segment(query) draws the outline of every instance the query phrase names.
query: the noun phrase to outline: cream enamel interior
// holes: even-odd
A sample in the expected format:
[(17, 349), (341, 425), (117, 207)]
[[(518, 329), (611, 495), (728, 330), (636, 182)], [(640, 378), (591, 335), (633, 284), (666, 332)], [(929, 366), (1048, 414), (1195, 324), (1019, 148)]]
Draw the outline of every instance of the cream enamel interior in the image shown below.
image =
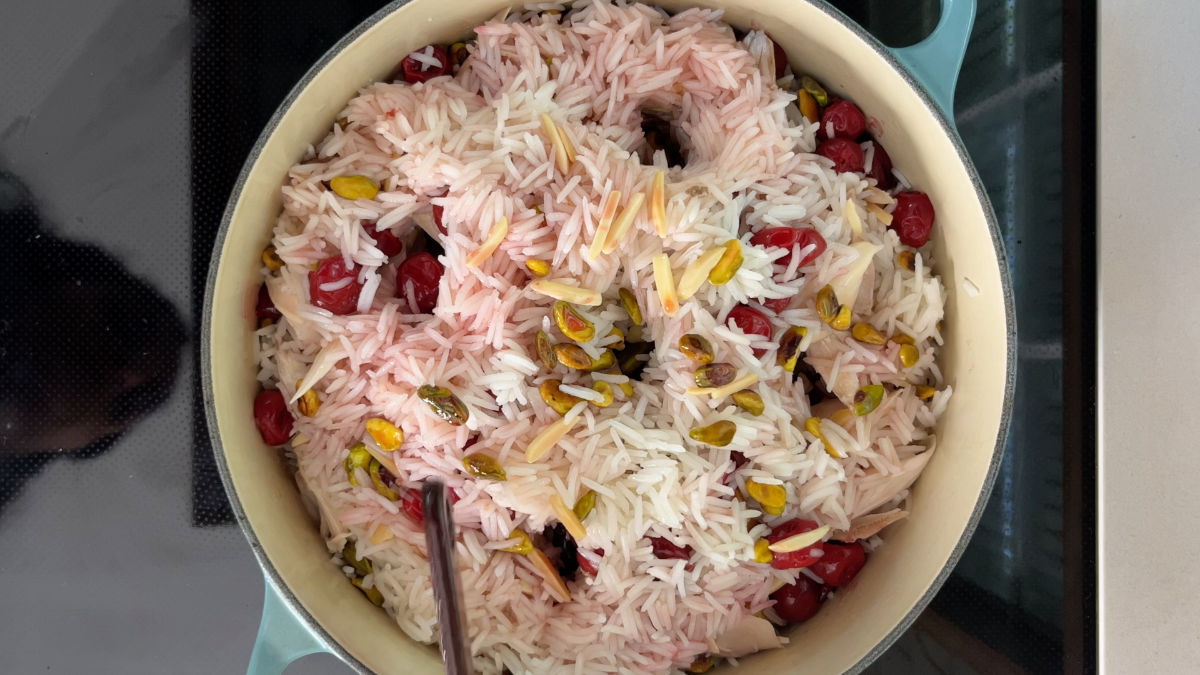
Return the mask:
[[(983, 204), (950, 138), (908, 82), (856, 34), (812, 4), (780, 0), (734, 0), (724, 4), (731, 24), (763, 26), (786, 49), (792, 62), (857, 103), (882, 123), (882, 139), (895, 163), (915, 185), (929, 193), (936, 208), (935, 253), (949, 295), (941, 367), (956, 391), (938, 429), (938, 452), (915, 487), (912, 518), (888, 530), (888, 544), (873, 556), (854, 584), (812, 620), (790, 633), (791, 646), (742, 661), (753, 671), (831, 673), (852, 668), (895, 629), (938, 578), (968, 526), (987, 479), (1004, 414), (1009, 349), (1004, 287)], [(235, 201), (210, 294), (209, 342), (212, 406), (230, 479), (250, 527), (278, 576), (320, 626), (351, 655), (376, 672), (441, 672), (435, 649), (409, 641), (386, 614), (373, 606), (330, 563), (321, 537), (301, 506), (292, 478), (274, 451), (262, 445), (249, 412), (256, 389), (250, 328), (260, 263), (259, 257), (280, 207), (279, 187), (289, 167), (328, 131), (338, 112), (360, 87), (386, 75), (407, 52), (426, 43), (458, 40), (505, 4), (491, 1), (463, 3), (414, 0), (369, 28), (325, 65), (300, 92), (262, 147)], [(669, 0), (661, 4), (671, 10), (701, 4)], [(965, 277), (980, 290), (975, 298), (962, 290)]]

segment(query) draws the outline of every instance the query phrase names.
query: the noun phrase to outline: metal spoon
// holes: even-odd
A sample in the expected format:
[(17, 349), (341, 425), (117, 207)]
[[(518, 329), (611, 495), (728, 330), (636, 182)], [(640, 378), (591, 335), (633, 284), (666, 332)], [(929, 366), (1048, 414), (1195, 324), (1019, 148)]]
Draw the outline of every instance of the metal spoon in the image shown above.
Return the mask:
[(473, 671), (462, 614), (462, 602), (457, 569), (453, 562), (454, 528), (445, 486), (437, 480), (428, 480), (423, 484), (422, 495), (426, 539), (440, 634), (440, 648), (446, 671), (449, 675), (471, 675)]

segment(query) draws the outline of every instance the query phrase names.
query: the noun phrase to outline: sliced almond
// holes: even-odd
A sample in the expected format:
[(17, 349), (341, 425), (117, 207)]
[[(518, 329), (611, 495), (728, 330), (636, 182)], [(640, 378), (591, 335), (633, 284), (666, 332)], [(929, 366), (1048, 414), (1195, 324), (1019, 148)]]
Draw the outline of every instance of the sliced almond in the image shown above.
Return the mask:
[(385, 525), (379, 525), (370, 535), (369, 540), (374, 545), (378, 545), (393, 539), (395, 535), (389, 526)]
[(557, 125), (557, 131), (567, 155), (568, 164), (574, 163), (577, 156), (576, 149), (566, 133), (564, 127), (561, 125)]
[(573, 286), (564, 283), (541, 279), (529, 283), (529, 289), (552, 298), (575, 304), (587, 306), (599, 306), (603, 300), (600, 292), (595, 290)]
[(852, 200), (849, 199), (844, 203), (843, 216), (855, 237), (861, 238), (863, 230), (863, 224), (856, 208)]
[(885, 191), (874, 187), (866, 189), (863, 194), (865, 201), (887, 206), (895, 202), (895, 199)]
[(290, 402), (294, 403), (309, 390), (332, 369), (336, 363), (346, 356), (345, 348), (340, 341), (334, 341), (325, 345), (317, 354), (305, 375), (298, 385), (295, 394), (291, 397)]
[(908, 516), (908, 512), (900, 509), (893, 509), (886, 512), (861, 516), (851, 521), (849, 530), (835, 530), (832, 537), (838, 541), (849, 542), (868, 538), (877, 534), (888, 526)]
[(550, 506), (555, 513), (559, 520), (574, 539), (578, 542), (585, 538), (587, 533), (586, 528), (571, 508), (567, 506), (561, 496), (556, 493), (549, 498)]
[(600, 255), (609, 234), (622, 194), (618, 191), (611, 191), (605, 198), (601, 210), (601, 214), (593, 240), (587, 253), (587, 259), (592, 262)]
[(690, 395), (708, 395), (712, 399), (720, 399), (731, 395), (743, 389), (750, 387), (758, 382), (758, 376), (752, 373), (748, 373), (738, 378), (726, 385), (721, 387), (693, 387), (686, 390), (686, 393)]
[(826, 525), (806, 532), (800, 533), (774, 543), (770, 544), (768, 548), (775, 553), (787, 553), (801, 550), (821, 541), (830, 530), (830, 527)]
[(546, 556), (540, 549), (535, 548), (524, 558), (529, 560), (543, 578), (545, 587), (559, 602), (569, 602), (571, 598), (570, 591), (557, 571)]
[(724, 254), (727, 249), (723, 246), (718, 246), (706, 251), (685, 268), (678, 281), (677, 291), (680, 301), (685, 301), (695, 294)]
[(543, 129), (549, 141), (551, 142), (555, 158), (556, 166), (560, 172), (566, 173), (569, 167), (568, 160), (568, 155), (563, 140), (559, 135), (557, 126), (548, 114), (542, 114), (541, 118)]
[(603, 250), (604, 253), (613, 253), (631, 227), (635, 218), (643, 203), (645, 198), (643, 193), (638, 192), (633, 194), (619, 216), (614, 222), (606, 240)]
[(465, 262), (468, 267), (477, 268), (497, 249), (508, 233), (508, 221), (506, 217), (502, 217), (499, 221), (494, 224), (484, 242), (473, 252), (467, 256)]
[(655, 174), (653, 179), (649, 206), (650, 216), (656, 232), (659, 236), (665, 238), (667, 234), (665, 208), (665, 171), (659, 169)]
[(891, 225), (893, 219), (892, 214), (884, 210), (883, 208), (876, 204), (868, 202), (866, 205), (866, 210), (877, 218), (883, 225), (887, 226)]
[(665, 314), (672, 317), (679, 311), (679, 301), (668, 256), (664, 253), (660, 253), (653, 258), (653, 271), (656, 288)]
[[(564, 417), (550, 424), (531, 440), (525, 451), (525, 458), (528, 463), (533, 463), (538, 461), (546, 455), (573, 427), (578, 417), (569, 412)], [(587, 405), (585, 403), (580, 403), (575, 406)]]

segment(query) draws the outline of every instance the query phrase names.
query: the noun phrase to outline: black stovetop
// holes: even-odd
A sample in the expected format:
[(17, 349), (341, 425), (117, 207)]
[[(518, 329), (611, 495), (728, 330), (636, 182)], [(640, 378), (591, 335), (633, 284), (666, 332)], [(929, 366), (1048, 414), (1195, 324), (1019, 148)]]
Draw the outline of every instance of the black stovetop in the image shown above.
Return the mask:
[[(254, 561), (230, 513), (211, 457), (197, 377), (200, 313), (211, 246), (231, 186), (256, 136), (287, 92), (324, 50), (382, 4), (379, 0), (318, 1), (58, 0), (40, 3), (4, 3), (0, 17), (0, 222), (5, 258), (0, 310), (0, 604), (9, 616), (0, 638), (5, 672), (236, 672), (244, 670), (259, 616), (262, 582)], [(872, 667), (873, 672), (1057, 672), (1063, 665), (1064, 635), (1074, 635), (1064, 593), (1064, 570), (1062, 242), (1062, 4), (982, 0), (956, 99), (958, 126), (985, 182), (1005, 237), (1015, 286), (1020, 334), (1018, 394), (1005, 462), (979, 529), (949, 582), (908, 633)], [(892, 44), (910, 41), (937, 18), (937, 1), (844, 2), (838, 3)], [(343, 672), (331, 656), (308, 658), (289, 672)]]

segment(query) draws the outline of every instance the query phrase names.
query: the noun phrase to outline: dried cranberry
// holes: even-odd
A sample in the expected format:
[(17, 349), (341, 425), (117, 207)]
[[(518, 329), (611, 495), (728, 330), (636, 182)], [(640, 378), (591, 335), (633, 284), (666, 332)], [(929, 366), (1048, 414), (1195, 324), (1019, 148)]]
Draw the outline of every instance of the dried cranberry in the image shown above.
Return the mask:
[(731, 310), (726, 320), (727, 325), (739, 327), (746, 335), (755, 334), (770, 338), (772, 331), (769, 319), (761, 312), (743, 304), (735, 307)]
[(687, 560), (691, 558), (692, 548), (689, 546), (680, 547), (661, 537), (650, 537), (653, 550), (655, 556), (660, 559), (678, 559)]
[(858, 143), (853, 140), (845, 138), (830, 138), (821, 142), (816, 149), (816, 153), (832, 160), (834, 164), (834, 170), (840, 173), (845, 172), (858, 172), (863, 170), (864, 164), (864, 159), (862, 150)]
[(819, 611), (827, 595), (827, 589), (801, 574), (797, 579), (795, 583), (783, 586), (770, 595), (775, 602), (774, 608), (775, 612), (780, 618), (789, 623), (800, 623), (809, 619)]
[(424, 526), (424, 518), (421, 494), (418, 490), (405, 490), (400, 498), (401, 506), (402, 511), (419, 526)]
[(917, 191), (907, 191), (896, 194), (896, 206), (892, 214), (893, 220), (890, 227), (896, 231), (901, 242), (907, 246), (918, 248), (926, 244), (929, 238), (935, 216), (934, 209), (929, 198), (925, 193)]
[(727, 486), (729, 485), (729, 480), (736, 471), (749, 462), (749, 459), (742, 453), (738, 451), (731, 451), (730, 458), (734, 465), (733, 469), (725, 473), (722, 478), (721, 484)]
[[(583, 555), (581, 551), (577, 550), (576, 557), (578, 568), (590, 576), (595, 576), (598, 572), (597, 568), (585, 557)], [(600, 557), (604, 556), (604, 549), (598, 549), (594, 552)]]
[(766, 299), (762, 301), (762, 305), (766, 308), (777, 314), (785, 310), (789, 307), (792, 297), (780, 298)]
[(784, 76), (788, 63), (787, 54), (779, 44), (772, 40), (773, 51), (775, 67), (775, 76), (777, 80)]
[(750, 239), (750, 243), (757, 246), (783, 248), (787, 253), (782, 257), (776, 260), (776, 264), (789, 265), (793, 248), (798, 245), (802, 251), (809, 246), (813, 246), (812, 250), (801, 258), (799, 265), (807, 265), (815, 259), (826, 250), (826, 243), (822, 236), (814, 229), (808, 228), (776, 227), (762, 230), (754, 234)]
[(437, 304), (440, 280), (444, 272), (444, 267), (429, 253), (423, 252), (406, 258), (399, 266), (396, 275), (396, 296), (402, 298), (408, 298), (408, 286), (411, 284), (416, 304), (416, 313), (431, 313)]
[(892, 173), (893, 165), (889, 155), (883, 147), (878, 141), (873, 141), (874, 148), (871, 165), (867, 172), (867, 176), (876, 180), (877, 187), (884, 190), (889, 190), (895, 186), (896, 182), (894, 174)]
[(356, 309), (358, 298), (363, 285), (357, 281), (358, 269), (354, 264), (347, 265), (343, 258), (339, 255), (323, 260), (314, 271), (309, 272), (308, 277), (310, 298), (313, 305), (327, 310), (336, 315), (343, 315), (351, 313)]
[(444, 207), (440, 205), (434, 204), (431, 206), (433, 222), (439, 231), (443, 235), (447, 233), (447, 231), (443, 223)]
[(286, 406), (286, 402), (281, 392), (275, 389), (262, 390), (256, 395), (253, 405), (253, 412), (256, 425), (263, 440), (266, 444), (274, 446), (286, 443), (291, 437), (294, 421)]
[(846, 544), (832, 542), (825, 544), (823, 556), (811, 566), (811, 570), (827, 585), (835, 588), (845, 586), (857, 575), (864, 565), (866, 560), (866, 551), (860, 543), (854, 542)]
[(385, 256), (389, 258), (396, 255), (402, 250), (403, 246), (401, 242), (390, 229), (379, 229), (375, 221), (364, 221), (362, 224), (365, 231), (369, 238), (373, 240), (376, 246)]
[(855, 140), (866, 130), (866, 119), (863, 113), (855, 104), (845, 100), (840, 100), (827, 106), (822, 114), (819, 131), (823, 133), (832, 126), (832, 137)]
[[(441, 45), (427, 45), (407, 55), (401, 62), (402, 75), (405, 82), (412, 83), (426, 82), (427, 80), (449, 73), (451, 66), (451, 61), (447, 49)], [(415, 58), (414, 54), (418, 53), (430, 56), (439, 61), (439, 65), (435, 66), (429, 65)]]
[[(782, 553), (774, 553), (771, 564), (775, 569), (798, 569), (810, 566), (822, 558), (823, 543), (818, 543), (797, 551)], [(817, 523), (809, 520), (799, 519), (792, 519), (774, 527), (766, 537), (769, 542), (774, 543), (802, 533), (811, 531), (817, 527)]]
[(255, 317), (260, 320), (266, 319), (275, 320), (281, 317), (281, 314), (275, 306), (269, 294), (266, 284), (265, 283), (259, 286), (255, 310)]

